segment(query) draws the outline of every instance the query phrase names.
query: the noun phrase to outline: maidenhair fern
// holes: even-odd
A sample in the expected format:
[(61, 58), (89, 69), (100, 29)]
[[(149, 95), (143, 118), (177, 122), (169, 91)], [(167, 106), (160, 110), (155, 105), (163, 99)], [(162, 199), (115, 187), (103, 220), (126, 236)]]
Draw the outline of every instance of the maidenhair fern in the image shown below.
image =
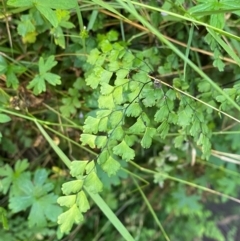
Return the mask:
[(107, 39), (103, 39), (99, 45), (99, 49), (92, 50), (87, 60), (92, 66), (91, 72), (87, 74), (86, 83), (87, 85), (99, 92), (98, 105), (99, 108), (94, 115), (87, 117), (84, 127), (84, 132), (81, 136), (81, 140), (84, 145), (88, 145), (92, 148), (97, 148), (101, 149), (101, 153), (98, 157), (98, 164), (105, 166), (104, 170), (110, 175), (114, 173), (111, 167), (115, 166), (114, 170), (121, 166), (111, 164), (109, 168), (106, 168), (108, 162), (117, 163), (120, 158), (126, 161), (134, 160), (135, 154), (132, 146), (139, 142), (143, 148), (149, 148), (155, 136), (159, 136), (164, 139), (171, 130), (178, 131), (185, 137), (180, 140), (187, 140), (188, 136), (192, 136), (194, 140), (202, 149), (205, 156), (209, 156), (210, 146), (209, 138), (211, 134), (204, 120), (203, 115), (199, 110), (199, 103), (189, 98), (179, 94), (173, 89), (164, 90), (160, 85), (161, 81), (151, 76), (151, 66), (145, 63), (146, 59), (140, 55), (136, 56), (118, 43), (112, 43)]

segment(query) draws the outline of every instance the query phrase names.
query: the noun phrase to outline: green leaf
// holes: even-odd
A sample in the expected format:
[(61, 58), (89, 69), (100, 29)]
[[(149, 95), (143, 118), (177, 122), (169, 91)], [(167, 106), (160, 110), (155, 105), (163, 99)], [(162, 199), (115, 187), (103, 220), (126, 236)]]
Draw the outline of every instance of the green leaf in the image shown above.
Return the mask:
[(121, 141), (124, 136), (124, 131), (122, 127), (123, 126), (119, 126), (113, 130), (110, 135), (111, 135), (111, 139)]
[(39, 62), (39, 70), (40, 74), (36, 75), (32, 81), (31, 80), (29, 84), (27, 87), (28, 89), (32, 89), (33, 87), (33, 93), (36, 95), (46, 91), (46, 87), (45, 80), (50, 84), (54, 86), (58, 85), (56, 84), (61, 84), (60, 76), (56, 75), (57, 74), (47, 73), (47, 71), (48, 71), (57, 64), (57, 61), (54, 60), (54, 56), (49, 56), (46, 61), (45, 64), (42, 57), (40, 57)]
[(0, 56), (0, 73), (3, 74), (7, 71), (8, 66), (7, 62), (3, 56)]
[(7, 5), (15, 7), (33, 7), (33, 0), (8, 0), (7, 3)]
[(167, 121), (163, 121), (161, 125), (157, 128), (157, 132), (160, 133), (161, 138), (164, 139), (168, 133), (169, 131), (169, 125)]
[(96, 137), (95, 135), (87, 134), (81, 134), (81, 138), (80, 139), (83, 145), (88, 145), (92, 148), (95, 148), (96, 147), (95, 143)]
[(108, 95), (112, 93), (114, 89), (114, 87), (106, 83), (102, 83), (101, 88), (101, 92), (100, 90), (101, 94), (106, 95)]
[(46, 170), (47, 169), (38, 169), (34, 174), (34, 180), (33, 180), (35, 185), (42, 186), (45, 182), (47, 180), (48, 174)]
[(143, 148), (149, 148), (151, 146), (152, 142), (152, 140), (154, 136), (156, 133), (156, 129), (151, 127), (147, 127), (145, 131), (144, 135), (141, 141), (141, 144)]
[(39, 59), (38, 66), (39, 64), (39, 71), (41, 75), (43, 75), (48, 71), (52, 69), (53, 67), (57, 65), (57, 61), (53, 60), (56, 58), (52, 55), (47, 58), (45, 63), (44, 64), (44, 60), (41, 56)]
[(118, 105), (120, 105), (122, 103), (123, 99), (123, 88), (122, 86), (119, 86), (115, 87), (113, 94), (114, 103)]
[(62, 233), (69, 233), (74, 223), (78, 224), (84, 220), (83, 216), (76, 204), (74, 204), (69, 210), (61, 214), (58, 218), (58, 224), (60, 225), (60, 229)]
[(145, 123), (144, 123), (142, 118), (140, 116), (137, 120), (137, 122), (130, 127), (129, 130), (130, 131), (134, 134), (144, 133), (143, 132), (145, 131), (146, 127)]
[(61, 84), (61, 77), (58, 75), (50, 73), (45, 73), (44, 76), (43, 76), (46, 81), (50, 84), (54, 86)]
[(79, 208), (79, 209), (81, 212), (85, 212), (89, 210), (90, 208), (90, 206), (84, 191), (80, 191), (77, 195), (77, 199), (76, 203)]
[(139, 103), (135, 102), (129, 105), (127, 105), (126, 112), (126, 116), (137, 117), (141, 114), (142, 110), (142, 109)]
[(66, 196), (62, 196), (57, 199), (57, 203), (61, 206), (65, 206), (70, 208), (71, 207), (75, 204), (77, 195), (70, 195)]
[(133, 160), (135, 156), (135, 153), (133, 149), (131, 149), (125, 141), (124, 139), (122, 142), (113, 148), (113, 152), (116, 156), (117, 155), (121, 156), (124, 160), (129, 161), (129, 160)]
[(100, 119), (95, 118), (91, 116), (88, 116), (84, 123), (83, 129), (85, 133), (91, 133), (96, 134), (98, 131)]
[(100, 165), (104, 163), (108, 158), (109, 157), (109, 153), (105, 148), (99, 155), (97, 161), (99, 165), (100, 163)]
[(191, 127), (189, 131), (189, 133), (193, 136), (197, 136), (201, 131), (201, 124), (197, 118), (195, 118), (191, 125)]
[(71, 181), (63, 183), (62, 188), (62, 192), (66, 195), (68, 195), (72, 193), (77, 193), (82, 189), (84, 181), (82, 180), (73, 180), (75, 181)]
[(154, 116), (154, 120), (157, 122), (161, 122), (166, 119), (167, 119), (169, 114), (169, 110), (167, 105), (162, 105), (164, 106), (160, 107), (160, 109), (156, 112)]
[(111, 93), (110, 95), (104, 96), (100, 96), (98, 100), (99, 108), (104, 108), (111, 109), (111, 110), (115, 108), (115, 104), (113, 99), (113, 95)]
[(7, 212), (4, 208), (0, 207), (0, 222), (2, 222), (3, 228), (5, 230), (9, 230), (9, 226), (7, 216)]
[(186, 138), (182, 135), (177, 136), (174, 140), (174, 145), (177, 149), (178, 148), (182, 147), (183, 143), (185, 139)]
[(52, 1), (46, 0), (36, 0), (37, 4), (41, 4), (43, 7), (57, 9), (69, 9), (77, 7), (77, 3), (76, 0), (50, 0)]
[(117, 161), (111, 156), (109, 156), (107, 160), (102, 164), (101, 165), (102, 169), (107, 173), (109, 177), (113, 175), (117, 175), (116, 174), (120, 168), (121, 166), (118, 161)]
[(70, 170), (70, 173), (72, 177), (83, 176), (86, 166), (88, 163), (88, 161), (75, 161), (77, 160), (71, 162)]
[(109, 118), (109, 123), (111, 127), (111, 128), (115, 128), (117, 126), (121, 124), (123, 117), (123, 112), (121, 111), (116, 111), (112, 112), (112, 113)]
[(11, 121), (11, 119), (8, 115), (0, 113), (0, 123), (5, 123)]
[(106, 145), (107, 141), (107, 137), (105, 136), (99, 136), (97, 137), (95, 142), (97, 147), (100, 148), (104, 148)]
[(40, 3), (41, 4), (36, 3), (38, 4), (35, 4), (35, 6), (40, 13), (50, 22), (52, 26), (56, 28), (58, 25), (58, 21), (56, 13), (52, 10), (53, 9), (48, 8)]
[(46, 195), (34, 201), (33, 205), (32, 205), (28, 219), (29, 221), (29, 226), (31, 227), (37, 225), (35, 226), (45, 227), (47, 223), (47, 219), (53, 222), (56, 222), (58, 217), (62, 211), (62, 209), (58, 206), (56, 205), (57, 197), (57, 196), (52, 193), (47, 195)]
[(33, 92), (36, 96), (37, 95), (41, 93), (46, 91), (46, 85), (44, 80), (40, 75), (36, 75), (32, 81), (31, 80), (28, 86), (28, 89), (32, 89), (33, 87)]
[(188, 104), (184, 109), (178, 112), (178, 125), (183, 126), (181, 127), (185, 127), (188, 126), (191, 122), (191, 118), (193, 114), (193, 110), (192, 109)]
[(95, 194), (98, 193), (102, 191), (103, 185), (102, 183), (95, 172), (93, 171), (89, 173), (84, 181), (84, 187), (86, 187), (89, 193), (90, 192)]
[(96, 171), (96, 166), (94, 161), (89, 161), (87, 164), (85, 171), (87, 175), (88, 174), (92, 172), (95, 171)]
[(108, 129), (108, 117), (104, 117), (103, 119), (102, 117), (99, 123), (98, 130), (101, 132), (107, 131)]
[[(9, 207), (12, 211), (14, 213), (22, 211), (31, 206), (34, 202), (35, 201), (33, 197), (30, 192), (30, 195), (25, 195), (12, 197), (9, 202)], [(31, 190), (32, 192), (33, 194), (33, 189)]]

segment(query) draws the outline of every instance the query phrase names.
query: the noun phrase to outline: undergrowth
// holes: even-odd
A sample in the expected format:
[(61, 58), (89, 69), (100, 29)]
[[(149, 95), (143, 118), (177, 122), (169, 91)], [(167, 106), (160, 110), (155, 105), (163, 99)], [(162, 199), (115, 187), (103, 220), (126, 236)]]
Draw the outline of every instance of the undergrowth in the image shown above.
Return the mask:
[(1, 201), (0, 214), (3, 227), (0, 231), (0, 236), (4, 241), (21, 240), (177, 240), (192, 241), (207, 238), (219, 241), (232, 240), (239, 235), (238, 193), (239, 185), (239, 104), (240, 100), (239, 75), (239, 14), (238, 7), (240, 2), (227, 0), (195, 1), (117, 1), (35, 0), (3, 0), (1, 5), (0, 90), (0, 136), (1, 142), (0, 155), (0, 183)]

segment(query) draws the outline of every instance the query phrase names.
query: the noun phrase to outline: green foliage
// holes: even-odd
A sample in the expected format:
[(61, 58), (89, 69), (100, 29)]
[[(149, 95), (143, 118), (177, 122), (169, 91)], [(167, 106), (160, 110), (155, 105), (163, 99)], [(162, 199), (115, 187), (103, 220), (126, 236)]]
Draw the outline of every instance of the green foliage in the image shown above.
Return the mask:
[(57, 61), (54, 61), (54, 56), (51, 56), (47, 58), (46, 62), (43, 61), (45, 60), (41, 57), (40, 56), (39, 63), (39, 74), (35, 76), (33, 80), (29, 83), (28, 87), (29, 89), (33, 89), (33, 93), (36, 95), (46, 91), (46, 85), (45, 81), (54, 86), (61, 84), (60, 76), (52, 73), (47, 72), (52, 69), (57, 63)]
[[(74, 223), (78, 224), (79, 223), (83, 222), (83, 217), (82, 213), (88, 211), (90, 207), (84, 189), (85, 186), (89, 191), (93, 193), (99, 193), (102, 189), (102, 184), (97, 175), (96, 174), (96, 169), (92, 166), (91, 162), (85, 161), (73, 161), (71, 164), (70, 171), (71, 175), (78, 178), (78, 180), (71, 181), (63, 184), (62, 188), (62, 192), (67, 196), (58, 197), (58, 202), (61, 206), (65, 206), (69, 209), (61, 214), (58, 218), (58, 223), (60, 224), (61, 232), (64, 233), (69, 233)], [(83, 173), (86, 169), (86, 175)]]
[(29, 165), (26, 159), (21, 161), (19, 159), (16, 163), (13, 170), (8, 164), (0, 168), (0, 176), (3, 177), (1, 184), (1, 192), (5, 194), (9, 191), (10, 192), (9, 207), (12, 212), (15, 213), (25, 210), (30, 206), (30, 212), (28, 218), (28, 222), (30, 227), (35, 226), (45, 227), (48, 220), (54, 222), (55, 222), (58, 216), (61, 212), (61, 208), (56, 205), (57, 196), (51, 192), (54, 187), (52, 183), (47, 182), (48, 174), (45, 169), (40, 169), (36, 170), (34, 174), (33, 179), (31, 179), (31, 173), (27, 169)]
[[(133, 1), (90, 1), (60, 0), (8, 0), (2, 10), (0, 69), (1, 86), (0, 91), (0, 193), (1, 197), (0, 218), (3, 228), (0, 232), (0, 237), (6, 241), (45, 240), (124, 240), (134, 240), (128, 231), (129, 229), (136, 240), (203, 240), (203, 236), (217, 240), (233, 239), (233, 235), (237, 233), (235, 224), (231, 223), (232, 228), (225, 237), (218, 228), (217, 222), (232, 212), (221, 214), (209, 209), (207, 203), (224, 204), (229, 199), (236, 201), (239, 188), (239, 131), (240, 91), (239, 84), (227, 83), (239, 78), (240, 50), (238, 32), (239, 2), (227, 0), (195, 1), (165, 1), (160, 8), (156, 1), (138, 3)], [(110, 221), (119, 233), (106, 224)], [(109, 206), (116, 211), (116, 216), (110, 211)], [(102, 211), (96, 210), (94, 200)], [(144, 202), (137, 197), (141, 192)]]

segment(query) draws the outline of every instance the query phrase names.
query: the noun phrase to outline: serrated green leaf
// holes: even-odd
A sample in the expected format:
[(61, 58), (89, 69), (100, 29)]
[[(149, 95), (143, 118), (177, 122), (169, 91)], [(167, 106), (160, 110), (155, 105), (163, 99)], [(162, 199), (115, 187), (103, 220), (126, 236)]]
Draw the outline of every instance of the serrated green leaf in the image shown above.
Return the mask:
[(193, 136), (197, 136), (201, 131), (201, 124), (196, 118), (191, 125), (191, 127), (189, 131), (189, 133)]
[(123, 88), (122, 86), (119, 86), (115, 87), (113, 94), (114, 103), (118, 105), (120, 105), (122, 103), (123, 99)]
[(13, 71), (8, 69), (7, 73), (6, 74), (6, 78), (7, 76), (6, 81), (7, 87), (11, 87), (16, 90), (17, 90), (17, 89), (19, 85), (19, 81), (16, 75)]
[(143, 102), (144, 106), (147, 107), (151, 107), (155, 105), (156, 105), (156, 99), (159, 99), (157, 98), (156, 98), (155, 94), (155, 90), (153, 89), (148, 89), (146, 88), (142, 94), (145, 97), (142, 102)]
[(112, 93), (114, 89), (114, 87), (106, 83), (102, 83), (101, 88), (100, 90), (101, 94), (106, 95), (108, 95)]
[(84, 220), (83, 216), (76, 204), (74, 204), (69, 210), (61, 214), (58, 218), (58, 224), (60, 225), (60, 229), (62, 233), (69, 233), (74, 223), (78, 224)]
[(185, 127), (188, 126), (191, 122), (191, 118), (193, 114), (193, 110), (192, 109), (189, 105), (187, 106), (182, 110), (178, 112), (178, 125), (183, 126), (181, 127)]
[(95, 143), (96, 137), (95, 135), (87, 134), (81, 134), (81, 138), (80, 139), (83, 145), (88, 145), (92, 148), (95, 148), (96, 147)]
[(121, 141), (124, 136), (124, 131), (122, 127), (123, 126), (119, 126), (113, 130), (110, 135), (111, 135), (111, 139)]
[(98, 130), (101, 132), (107, 131), (108, 129), (108, 117), (105, 117), (101, 118), (101, 119), (99, 123)]
[(117, 175), (116, 174), (120, 168), (121, 166), (119, 162), (115, 160), (112, 156), (109, 156), (107, 160), (102, 164), (101, 165), (102, 169), (107, 173), (109, 177), (113, 175)]
[(90, 172), (87, 176), (85, 180), (84, 181), (84, 187), (86, 187), (88, 191), (88, 192), (95, 193), (95, 194), (101, 192), (103, 187), (103, 184), (102, 183), (95, 172)]
[(95, 65), (96, 61), (99, 57), (99, 55), (102, 53), (96, 48), (91, 50), (89, 55), (87, 59), (87, 62), (91, 64), (91, 65)]
[(82, 180), (73, 180), (75, 181), (71, 181), (64, 183), (63, 182), (62, 189), (61, 187), (63, 193), (66, 195), (68, 195), (72, 193), (76, 193), (80, 191), (82, 189), (84, 181)]
[(99, 108), (101, 108), (114, 109), (115, 107), (115, 105), (112, 94), (105, 96), (100, 96), (98, 100)]
[(169, 112), (168, 106), (166, 105), (162, 105), (164, 106), (160, 107), (160, 109), (156, 112), (154, 116), (154, 120), (157, 122), (161, 122), (168, 118)]
[(90, 86), (92, 89), (96, 89), (98, 86), (100, 81), (98, 75), (97, 77), (95, 73), (91, 73), (90, 76), (89, 74), (85, 80), (86, 81), (86, 85)]
[(100, 148), (104, 148), (106, 145), (107, 141), (107, 137), (105, 136), (99, 136), (97, 137), (95, 142), (97, 147)]
[(142, 110), (142, 109), (139, 103), (135, 102), (129, 105), (127, 105), (126, 112), (126, 116), (137, 117), (141, 114)]
[(131, 133), (136, 134), (143, 133), (145, 131), (146, 127), (146, 126), (141, 117), (140, 116), (137, 120), (137, 122), (130, 127), (129, 130)]
[(11, 121), (11, 119), (8, 115), (0, 113), (0, 123), (5, 123)]
[(58, 75), (51, 73), (45, 73), (43, 76), (46, 81), (50, 84), (54, 86), (61, 84), (61, 77)]
[(109, 156), (109, 153), (106, 149), (102, 151), (98, 157), (97, 161), (99, 165), (100, 164), (101, 165), (103, 163), (107, 160)]
[(111, 127), (111, 128), (115, 128), (117, 126), (121, 124), (123, 117), (123, 112), (121, 111), (114, 111), (109, 117), (109, 123)]
[(61, 206), (65, 206), (70, 208), (71, 207), (75, 204), (77, 195), (70, 195), (66, 196), (62, 196), (57, 199), (57, 203)]
[(27, 87), (28, 89), (32, 89), (33, 87), (33, 92), (36, 96), (37, 95), (41, 93), (46, 91), (46, 85), (44, 80), (40, 75), (36, 75), (32, 81), (30, 81), (29, 85)]
[(83, 129), (85, 133), (91, 133), (96, 134), (98, 131), (100, 119), (95, 118), (91, 116), (88, 116), (84, 123)]
[(135, 156), (135, 154), (134, 150), (129, 147), (125, 141), (124, 139), (123, 141), (113, 148), (113, 153), (116, 155), (118, 155), (122, 157), (122, 159), (127, 160), (125, 161), (133, 160)]
[(95, 172), (96, 170), (96, 166), (94, 161), (89, 161), (87, 164), (85, 171), (86, 171), (86, 174), (88, 174), (92, 172)]
[(151, 146), (152, 142), (152, 140), (154, 136), (156, 133), (156, 129), (151, 127), (147, 127), (145, 131), (144, 135), (141, 141), (141, 144), (143, 148), (149, 148)]
[(71, 162), (70, 170), (70, 173), (72, 177), (83, 176), (86, 166), (88, 163), (88, 161), (75, 161), (77, 160)]
[(52, 55), (50, 56), (46, 59), (46, 62), (44, 62), (44, 60), (41, 56), (39, 59), (39, 71), (41, 75), (45, 74), (47, 72), (53, 68), (53, 67), (57, 65), (57, 61), (55, 61), (55, 57)]
[(85, 212), (89, 210), (90, 208), (90, 206), (84, 191), (80, 191), (77, 195), (77, 199), (76, 203), (78, 207), (81, 212)]
[(169, 131), (169, 125), (167, 121), (163, 121), (161, 125), (157, 128), (157, 132), (160, 133), (161, 138), (163, 138), (164, 139), (168, 133)]
[(112, 112), (111, 110), (99, 110), (101, 111), (97, 111), (97, 118), (101, 118), (100, 119), (104, 117), (109, 117)]

